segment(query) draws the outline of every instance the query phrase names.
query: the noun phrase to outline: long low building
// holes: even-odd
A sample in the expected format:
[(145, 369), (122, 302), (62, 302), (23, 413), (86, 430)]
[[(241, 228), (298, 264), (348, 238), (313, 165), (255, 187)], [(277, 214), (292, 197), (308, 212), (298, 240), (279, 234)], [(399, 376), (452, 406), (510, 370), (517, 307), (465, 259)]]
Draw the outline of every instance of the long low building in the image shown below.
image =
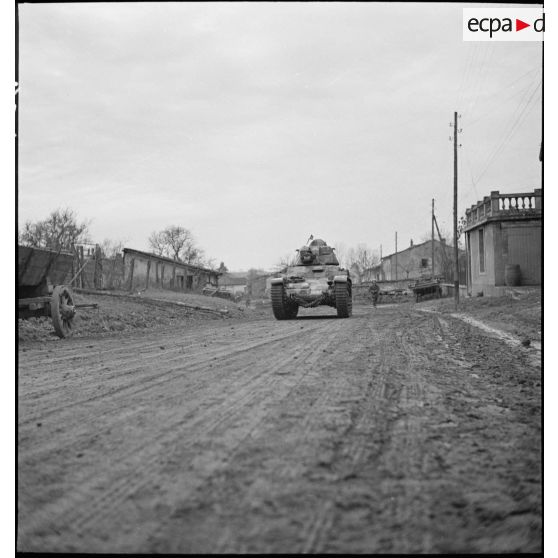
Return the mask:
[(129, 248), (123, 248), (125, 287), (131, 290), (153, 288), (158, 288), (179, 291), (200, 291), (207, 285), (218, 286), (218, 280), (221, 275), (218, 271), (189, 264), (158, 255)]

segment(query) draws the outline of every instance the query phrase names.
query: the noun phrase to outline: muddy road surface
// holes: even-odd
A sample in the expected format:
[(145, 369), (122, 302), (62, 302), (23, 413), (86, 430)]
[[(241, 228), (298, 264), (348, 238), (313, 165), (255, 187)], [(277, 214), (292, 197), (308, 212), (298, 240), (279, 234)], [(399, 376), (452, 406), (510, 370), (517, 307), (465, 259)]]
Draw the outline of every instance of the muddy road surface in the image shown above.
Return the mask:
[(541, 371), (537, 349), (507, 342), (453, 316), (418, 311), (418, 305), (399, 306), (357, 307), (351, 319), (335, 319), (333, 309), (308, 310), (296, 320), (280, 322), (271, 318), (186, 324), (152, 331), (118, 332), (107, 336), (21, 344), (19, 354), (18, 404), (18, 550), (45, 552), (237, 553), (345, 553), (532, 552), (541, 551)]

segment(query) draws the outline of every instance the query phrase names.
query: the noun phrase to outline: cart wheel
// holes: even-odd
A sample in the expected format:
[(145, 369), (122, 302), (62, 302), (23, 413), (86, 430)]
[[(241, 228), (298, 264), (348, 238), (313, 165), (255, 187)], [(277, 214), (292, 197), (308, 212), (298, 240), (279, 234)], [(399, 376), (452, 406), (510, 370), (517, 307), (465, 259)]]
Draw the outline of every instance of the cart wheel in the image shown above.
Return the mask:
[(71, 291), (68, 287), (61, 285), (55, 287), (51, 298), (50, 307), (51, 316), (56, 334), (61, 338), (70, 337), (73, 333), (73, 320), (76, 312)]

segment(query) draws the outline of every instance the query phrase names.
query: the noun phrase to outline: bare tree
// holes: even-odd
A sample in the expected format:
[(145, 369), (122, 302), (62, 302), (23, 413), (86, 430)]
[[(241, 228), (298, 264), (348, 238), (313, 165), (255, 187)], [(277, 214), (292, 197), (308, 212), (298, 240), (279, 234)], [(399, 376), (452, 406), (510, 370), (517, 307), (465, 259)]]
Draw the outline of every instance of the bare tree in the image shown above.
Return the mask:
[(334, 242), (332, 245), (334, 248), (336, 256), (341, 266), (345, 267), (349, 267), (347, 259), (347, 254), (348, 250), (345, 244), (341, 242)]
[(189, 239), (185, 244), (181, 252), (181, 256), (183, 261), (192, 265), (195, 265), (203, 267), (206, 262), (206, 257), (205, 252), (202, 248), (197, 247), (193, 239)]
[(167, 252), (166, 247), (165, 240), (165, 236), (163, 231), (155, 232), (154, 230), (148, 239), (148, 242), (154, 253), (159, 256), (165, 256)]
[(215, 259), (213, 258), (207, 258), (209, 259), (205, 259), (202, 266), (213, 271), (217, 271), (218, 269), (217, 263)]
[(153, 232), (148, 239), (149, 245), (156, 254), (194, 265), (200, 265), (205, 256), (203, 250), (197, 246), (192, 233), (187, 229), (180, 226), (173, 225), (167, 227), (163, 230)]
[(289, 254), (282, 256), (277, 262), (274, 267), (274, 271), (279, 272), (283, 272), (288, 267), (294, 266), (296, 263), (298, 255), (297, 253), (293, 254), (289, 253)]
[(192, 241), (192, 237), (189, 230), (179, 226), (170, 226), (163, 231), (165, 242), (171, 257), (176, 260), (180, 260), (184, 259), (184, 255), (181, 254), (186, 247), (186, 256), (190, 259)]
[(380, 260), (378, 252), (361, 243), (355, 247), (351, 247), (347, 252), (346, 259), (346, 265), (357, 274), (357, 280), (361, 280), (365, 271), (379, 264)]
[(110, 239), (105, 239), (100, 245), (102, 255), (106, 258), (111, 259), (121, 253), (124, 247), (125, 241), (119, 240), (114, 241)]
[(46, 219), (35, 222), (28, 221), (24, 223), (22, 229), (18, 231), (18, 242), (23, 245), (35, 247), (41, 247), (56, 250), (62, 250), (71, 251), (75, 244), (89, 243), (89, 229), (90, 221), (86, 221), (78, 222), (77, 217), (74, 211), (68, 208), (62, 209), (59, 208), (53, 211)]

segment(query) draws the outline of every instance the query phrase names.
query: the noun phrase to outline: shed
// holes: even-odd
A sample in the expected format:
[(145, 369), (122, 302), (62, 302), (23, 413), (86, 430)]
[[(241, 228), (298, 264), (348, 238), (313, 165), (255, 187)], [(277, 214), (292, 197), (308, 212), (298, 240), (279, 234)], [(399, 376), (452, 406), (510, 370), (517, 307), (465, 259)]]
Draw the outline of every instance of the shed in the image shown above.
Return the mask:
[(158, 288), (179, 291), (195, 291), (200, 292), (207, 285), (218, 286), (219, 272), (215, 270), (189, 264), (158, 255), (129, 248), (123, 248), (125, 285), (129, 290), (153, 288)]

